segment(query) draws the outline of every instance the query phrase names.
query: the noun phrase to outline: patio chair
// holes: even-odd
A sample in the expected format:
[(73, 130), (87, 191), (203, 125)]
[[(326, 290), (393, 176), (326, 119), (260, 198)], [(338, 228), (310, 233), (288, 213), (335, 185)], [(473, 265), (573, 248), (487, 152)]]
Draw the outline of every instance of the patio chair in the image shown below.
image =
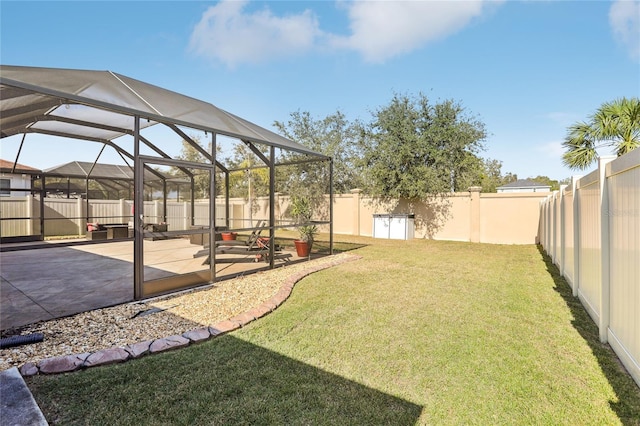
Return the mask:
[[(255, 239), (255, 244), (242, 246), (220, 246), (216, 248), (215, 253), (218, 254), (237, 255), (243, 257), (237, 258), (217, 258), (215, 262), (220, 263), (260, 262), (260, 260), (269, 261), (270, 247), (270, 238), (260, 237)], [(282, 249), (281, 245), (274, 245), (274, 259), (284, 260), (286, 263), (292, 255), (290, 254), (281, 253)], [(203, 264), (210, 264), (210, 256), (207, 256)]]
[[(216, 241), (216, 253), (221, 248), (230, 249), (237, 248), (239, 253), (243, 253), (247, 251), (256, 249), (256, 245), (262, 231), (262, 227), (265, 221), (261, 220), (257, 222), (256, 227), (249, 236), (246, 241), (238, 240)], [(195, 258), (209, 255), (209, 246), (208, 242), (204, 244), (204, 248), (195, 253), (193, 256)]]
[[(258, 253), (264, 252), (269, 250), (270, 238), (260, 237), (256, 237), (252, 242), (242, 245), (227, 245), (221, 244), (216, 247), (216, 254), (235, 254)], [(276, 245), (275, 250), (279, 252), (280, 247)]]
[(238, 240), (228, 240), (216, 241), (216, 247), (225, 246), (244, 246), (251, 247), (255, 246), (257, 241), (260, 237), (265, 221), (259, 220), (257, 223), (255, 228), (249, 236), (246, 241)]

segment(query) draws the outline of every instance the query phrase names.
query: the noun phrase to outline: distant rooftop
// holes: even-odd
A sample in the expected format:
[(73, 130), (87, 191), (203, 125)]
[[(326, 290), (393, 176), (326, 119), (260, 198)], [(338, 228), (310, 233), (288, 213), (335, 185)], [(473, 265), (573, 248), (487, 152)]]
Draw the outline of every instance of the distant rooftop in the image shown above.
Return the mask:
[[(11, 172), (12, 169), (13, 171), (14, 163), (14, 162), (9, 161), (2, 159), (0, 159), (0, 169), (4, 172)], [(21, 163), (15, 163), (16, 164), (15, 171), (18, 172), (25, 171), (36, 172), (40, 172), (41, 170), (28, 166), (20, 164)]]
[(527, 179), (519, 179), (503, 186), (501, 186), (496, 189), (507, 188), (531, 188), (533, 187), (550, 188), (550, 185), (546, 185), (538, 182)]

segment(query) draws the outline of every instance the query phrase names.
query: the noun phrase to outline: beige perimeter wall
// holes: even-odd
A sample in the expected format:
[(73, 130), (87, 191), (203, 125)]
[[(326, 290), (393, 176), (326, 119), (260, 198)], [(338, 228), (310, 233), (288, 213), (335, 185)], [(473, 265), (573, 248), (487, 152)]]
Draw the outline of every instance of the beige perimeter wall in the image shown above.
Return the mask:
[(540, 209), (540, 202), (549, 194), (533, 193), (520, 193), (482, 194), (476, 191), (450, 194), (437, 198), (430, 203), (422, 203), (410, 206), (401, 202), (396, 206), (382, 205), (369, 198), (364, 197), (357, 191), (347, 195), (341, 195), (335, 198), (334, 211), (334, 232), (354, 235), (373, 236), (373, 214), (404, 214), (409, 213), (415, 215), (415, 238), (430, 238), (440, 240), (448, 240), (506, 244), (535, 244), (538, 240), (538, 233)]
[[(413, 204), (401, 201), (389, 204), (383, 204), (362, 195), (359, 190), (354, 190), (349, 194), (342, 194), (334, 196), (334, 233), (350, 235), (373, 236), (374, 214), (415, 214), (415, 238), (422, 238), (503, 244), (534, 244), (538, 242), (538, 233), (541, 201), (547, 197), (549, 193), (502, 193), (482, 194), (477, 187), (472, 191), (444, 195), (428, 202)], [(276, 199), (276, 216), (279, 225), (292, 223), (286, 213), (290, 197), (279, 195)], [(253, 220), (266, 216), (268, 199), (257, 199)], [(327, 209), (314, 215), (315, 220), (328, 220), (328, 212)], [(246, 222), (248, 218), (248, 207), (242, 210), (243, 218), (233, 218)], [(324, 225), (320, 230), (328, 232), (328, 226)], [(234, 204), (240, 199), (233, 199)]]

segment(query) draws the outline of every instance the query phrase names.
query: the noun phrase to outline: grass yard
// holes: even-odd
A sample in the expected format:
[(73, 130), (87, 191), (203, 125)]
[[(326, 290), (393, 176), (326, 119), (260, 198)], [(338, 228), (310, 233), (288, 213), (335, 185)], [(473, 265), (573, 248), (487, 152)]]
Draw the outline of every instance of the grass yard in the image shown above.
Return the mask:
[(557, 424), (577, 425), (640, 424), (640, 391), (608, 346), (599, 344), (597, 329), (554, 266), (535, 246), (509, 246), (418, 240), (395, 241), (337, 236), (339, 240), (364, 247), (352, 251), (364, 258), (313, 275), (300, 282), (287, 302), (271, 314), (231, 334), (183, 349), (122, 364), (57, 376), (36, 376), (26, 380), (50, 424), (184, 424), (351, 424), (355, 425), (466, 424)]

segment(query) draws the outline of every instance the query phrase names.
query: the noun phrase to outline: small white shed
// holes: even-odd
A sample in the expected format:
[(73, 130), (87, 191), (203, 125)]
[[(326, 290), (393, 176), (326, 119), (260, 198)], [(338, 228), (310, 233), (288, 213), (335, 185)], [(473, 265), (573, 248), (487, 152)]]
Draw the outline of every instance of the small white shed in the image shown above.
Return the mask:
[(374, 214), (373, 227), (373, 237), (376, 238), (393, 239), (408, 240), (414, 238), (415, 226), (415, 215), (411, 214)]

